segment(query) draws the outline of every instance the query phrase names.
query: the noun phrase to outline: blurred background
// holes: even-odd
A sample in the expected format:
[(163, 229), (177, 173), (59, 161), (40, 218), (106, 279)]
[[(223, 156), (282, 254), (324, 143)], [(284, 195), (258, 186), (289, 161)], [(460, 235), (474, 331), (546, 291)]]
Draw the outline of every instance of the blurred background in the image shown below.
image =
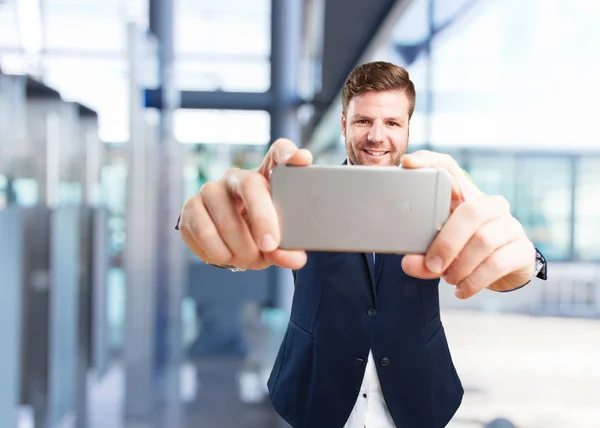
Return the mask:
[(452, 154), (484, 192), (503, 194), (549, 263), (548, 282), (537, 281), (513, 294), (483, 292), (468, 301), (456, 300), (449, 285), (441, 283), (442, 312), (453, 356), (466, 391), (462, 406), (451, 423), (451, 427), (599, 427), (600, 423), (600, 131), (598, 124), (600, 91), (600, 2), (593, 0), (87, 0), (0, 0), (0, 362), (0, 427), (160, 427), (285, 428), (266, 398), (266, 381), (288, 319), (293, 286), (289, 272), (273, 268), (258, 272), (233, 273), (208, 266), (189, 254), (174, 228), (181, 205), (207, 181), (217, 179), (231, 166), (255, 168), (274, 139), (288, 137), (312, 151), (318, 164), (339, 164), (346, 157), (340, 129), (341, 91), (346, 75), (361, 62), (385, 59), (407, 67), (419, 93), (411, 126), (410, 151), (425, 148)]

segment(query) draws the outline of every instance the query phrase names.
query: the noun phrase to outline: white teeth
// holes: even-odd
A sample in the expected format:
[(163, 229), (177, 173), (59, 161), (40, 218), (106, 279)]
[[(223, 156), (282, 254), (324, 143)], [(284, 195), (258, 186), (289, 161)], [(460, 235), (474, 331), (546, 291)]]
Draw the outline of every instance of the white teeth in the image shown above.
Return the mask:
[(386, 152), (373, 152), (367, 151), (367, 153), (373, 156), (382, 156), (386, 154)]

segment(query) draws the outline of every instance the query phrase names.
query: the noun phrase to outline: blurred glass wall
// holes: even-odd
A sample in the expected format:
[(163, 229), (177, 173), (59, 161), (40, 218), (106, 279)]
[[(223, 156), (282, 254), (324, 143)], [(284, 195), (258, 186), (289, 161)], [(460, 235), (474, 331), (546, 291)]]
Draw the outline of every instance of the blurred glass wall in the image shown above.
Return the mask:
[[(600, 72), (600, 27), (596, 24), (600, 13), (600, 4), (584, 0), (479, 1), (461, 0), (441, 1), (417, 0), (412, 2), (395, 27), (389, 40), (380, 47), (371, 59), (387, 60), (403, 65), (408, 69), (417, 89), (416, 110), (411, 121), (410, 150), (426, 148), (451, 154), (471, 175), (484, 192), (503, 194), (511, 204), (514, 215), (521, 221), (536, 244), (551, 261), (600, 261), (600, 241), (593, 238), (600, 230), (600, 205), (596, 204), (599, 178), (596, 167), (600, 164), (600, 131), (596, 127), (597, 102), (600, 92), (597, 76)], [(337, 162), (345, 152), (341, 137), (332, 150), (322, 156), (322, 162)], [(340, 128), (337, 122), (330, 125), (332, 129)]]

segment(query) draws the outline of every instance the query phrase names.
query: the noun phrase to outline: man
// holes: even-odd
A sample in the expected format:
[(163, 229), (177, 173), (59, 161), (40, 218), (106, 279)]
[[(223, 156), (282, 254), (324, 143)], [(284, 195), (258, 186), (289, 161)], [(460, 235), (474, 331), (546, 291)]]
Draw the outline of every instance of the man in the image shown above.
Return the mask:
[(235, 269), (263, 269), (271, 265), (293, 269), (295, 289), (290, 321), (268, 383), (270, 396), (275, 409), (292, 427), (331, 428), (437, 428), (447, 425), (461, 403), (463, 390), (451, 359), (439, 311), (438, 283), (440, 276), (456, 287), (457, 298), (469, 298), (481, 290), (510, 291), (525, 285), (535, 275), (545, 278), (545, 263), (502, 197), (485, 195), (477, 189), (453, 159), (446, 155), (425, 151), (406, 156), (409, 134), (409, 124), (415, 105), (415, 89), (405, 69), (385, 62), (374, 62), (359, 66), (348, 77), (343, 92), (341, 121), (349, 165), (398, 166), (405, 168), (433, 167), (447, 170), (453, 178), (452, 214), (425, 255), (405, 255), (287, 251), (278, 249), (280, 234), (276, 212), (270, 197), (268, 172), (277, 164), (308, 166), (313, 161), (310, 153), (283, 139), (274, 143), (257, 171), (229, 170), (219, 182), (206, 183), (196, 196), (186, 202), (178, 224), (184, 241), (195, 254), (207, 263)]

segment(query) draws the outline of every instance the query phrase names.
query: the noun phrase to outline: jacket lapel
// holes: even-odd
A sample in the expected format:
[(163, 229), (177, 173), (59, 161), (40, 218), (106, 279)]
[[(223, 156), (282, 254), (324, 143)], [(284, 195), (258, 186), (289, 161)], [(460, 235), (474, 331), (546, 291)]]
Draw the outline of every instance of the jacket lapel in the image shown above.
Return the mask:
[(373, 261), (373, 253), (364, 253), (367, 258), (367, 261), (370, 262), (369, 269), (371, 276), (372, 285), (374, 294), (376, 295), (378, 282), (383, 270), (383, 267), (386, 262), (390, 262), (393, 257), (393, 263), (397, 262), (401, 263), (403, 255), (387, 254), (375, 254), (375, 261)]
[(376, 280), (376, 273), (375, 275), (376, 270), (373, 257), (373, 253), (363, 253), (364, 257), (365, 257), (369, 272), (371, 287), (373, 294), (374, 299), (376, 296), (376, 286), (375, 288)]
[(371, 279), (373, 282), (375, 279), (375, 267), (373, 257), (373, 253), (363, 253), (363, 254), (366, 259)]
[(384, 254), (376, 254), (375, 261), (375, 280), (376, 284), (378, 279), (379, 279), (385, 259), (386, 255)]

